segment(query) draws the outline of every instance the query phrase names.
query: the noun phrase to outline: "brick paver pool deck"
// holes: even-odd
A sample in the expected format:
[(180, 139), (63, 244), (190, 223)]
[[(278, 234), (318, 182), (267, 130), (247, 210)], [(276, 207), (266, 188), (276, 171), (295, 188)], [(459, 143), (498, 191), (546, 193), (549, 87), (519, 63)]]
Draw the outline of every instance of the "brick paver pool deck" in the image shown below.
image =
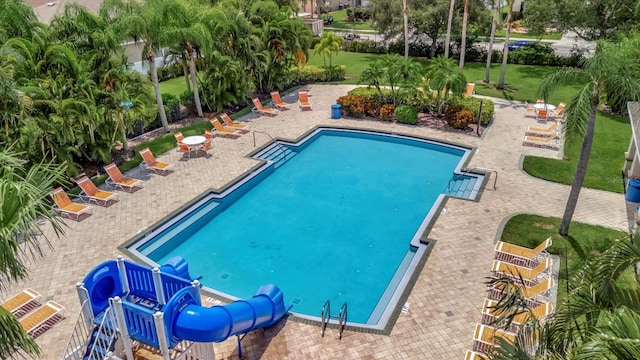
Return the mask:
[[(248, 116), (245, 120), (251, 130), (265, 132), (275, 137), (294, 139), (317, 125), (341, 126), (388, 131), (456, 142), (478, 148), (468, 166), (495, 169), (499, 174), (496, 190), (485, 189), (479, 202), (449, 199), (429, 235), (436, 243), (408, 299), (409, 311), (402, 313), (389, 336), (347, 332), (342, 340), (337, 340), (337, 330), (331, 328), (322, 339), (319, 327), (288, 320), (271, 329), (256, 331), (246, 336), (242, 343), (244, 359), (462, 359), (466, 349), (471, 349), (474, 325), (481, 320), (480, 311), (485, 294), (483, 283), (490, 270), (494, 245), (503, 223), (514, 214), (529, 213), (561, 218), (570, 187), (530, 177), (520, 169), (522, 155), (532, 154), (557, 158), (561, 152), (521, 146), (525, 126), (535, 125), (535, 119), (525, 117), (523, 103), (497, 99), (495, 121), (482, 137), (444, 132), (428, 128), (364, 120), (330, 119), (330, 105), (352, 86), (311, 85), (313, 111), (300, 112), (295, 93), (282, 98), (292, 108), (273, 117)], [(81, 307), (74, 286), (98, 263), (119, 256), (118, 246), (180, 207), (209, 188), (220, 188), (252, 167), (258, 161), (244, 157), (254, 149), (252, 132), (237, 139), (215, 138), (211, 157), (180, 160), (182, 153), (172, 151), (160, 156), (160, 160), (175, 163), (175, 172), (165, 177), (136, 172), (132, 176), (145, 179), (144, 188), (132, 194), (120, 193), (120, 201), (107, 208), (95, 206), (93, 215), (80, 222), (69, 220), (65, 236), (57, 239), (45, 228), (52, 245), (44, 258), (30, 265), (31, 280), (12, 286), (12, 293), (28, 286), (40, 292), (44, 301), (54, 300), (66, 307), (66, 319), (37, 339), (42, 349), (44, 359), (60, 359)], [(623, 195), (583, 188), (573, 220), (628, 231), (628, 223)], [(215, 345), (216, 359), (234, 359), (238, 357), (236, 338)], [(270, 141), (268, 136), (256, 132), (257, 147)]]

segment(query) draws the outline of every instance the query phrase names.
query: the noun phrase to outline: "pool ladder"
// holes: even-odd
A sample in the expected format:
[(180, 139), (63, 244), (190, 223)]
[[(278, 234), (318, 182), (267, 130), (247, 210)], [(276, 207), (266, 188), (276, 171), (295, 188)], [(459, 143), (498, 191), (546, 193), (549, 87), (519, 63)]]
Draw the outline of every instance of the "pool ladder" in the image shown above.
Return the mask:
[(321, 317), (321, 336), (324, 337), (326, 330), (327, 325), (331, 319), (338, 319), (339, 339), (342, 339), (348, 316), (347, 302), (343, 303), (340, 309), (338, 316), (331, 316), (330, 304), (330, 300), (327, 300), (322, 308)]

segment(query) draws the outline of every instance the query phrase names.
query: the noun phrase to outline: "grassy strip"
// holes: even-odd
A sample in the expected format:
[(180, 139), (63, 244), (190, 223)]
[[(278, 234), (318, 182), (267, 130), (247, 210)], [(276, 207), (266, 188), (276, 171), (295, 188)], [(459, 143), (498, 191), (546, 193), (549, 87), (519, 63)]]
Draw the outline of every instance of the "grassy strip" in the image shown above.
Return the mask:
[(343, 10), (336, 10), (322, 16), (325, 17), (329, 15), (333, 17), (333, 23), (324, 27), (326, 28), (332, 28), (346, 30), (374, 30), (368, 22), (353, 22), (347, 21), (347, 10), (345, 9)]
[(513, 217), (507, 222), (501, 236), (502, 241), (530, 248), (534, 248), (545, 239), (551, 236), (554, 244), (547, 250), (549, 253), (561, 256), (558, 290), (558, 299), (565, 299), (567, 292), (567, 279), (584, 265), (587, 260), (597, 256), (605, 251), (613, 240), (627, 238), (628, 234), (624, 232), (610, 229), (604, 227), (573, 222), (571, 226), (571, 235), (565, 238), (556, 234), (562, 219), (558, 218), (526, 214), (521, 214)]

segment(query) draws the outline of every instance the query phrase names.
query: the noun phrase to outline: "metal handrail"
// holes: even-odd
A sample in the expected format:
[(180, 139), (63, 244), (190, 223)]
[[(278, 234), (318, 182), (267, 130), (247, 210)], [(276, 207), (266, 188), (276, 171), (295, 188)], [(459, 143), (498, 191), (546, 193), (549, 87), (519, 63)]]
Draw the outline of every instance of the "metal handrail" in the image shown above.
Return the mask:
[(78, 360), (82, 359), (84, 351), (83, 350), (89, 340), (92, 329), (88, 325), (89, 323), (85, 317), (84, 307), (89, 306), (89, 301), (85, 300), (82, 304), (77, 320), (74, 326), (74, 329), (68, 341), (63, 359), (74, 359)]
[(498, 171), (494, 169), (478, 167), (476, 168), (469, 169), (466, 171), (474, 171), (472, 170), (487, 172), (491, 172), (495, 173), (494, 183), (493, 186), (493, 190), (496, 190), (497, 181), (498, 177)]
[[(91, 351), (86, 359), (101, 359), (102, 357), (97, 352), (97, 345), (108, 351), (113, 343), (116, 336), (117, 336), (115, 316), (112, 310), (111, 305), (105, 312), (101, 323), (98, 329), (97, 334), (92, 346)], [(99, 334), (104, 334), (109, 338), (105, 340), (101, 338)]]
[(321, 336), (324, 337), (327, 324), (329, 321), (331, 317), (330, 312), (330, 300), (327, 300), (323, 306), (322, 308), (321, 317)]
[(286, 162), (287, 158), (287, 154), (286, 150), (287, 150), (283, 145), (276, 141), (275, 140), (269, 133), (261, 131), (256, 131), (254, 130), (252, 134), (253, 138), (253, 144), (255, 148), (256, 146), (256, 139), (255, 134), (258, 133), (264, 134), (268, 136), (277, 147), (281, 150), (283, 155), (283, 158)]
[(340, 310), (339, 315), (339, 339), (341, 340), (343, 336), (344, 330), (345, 327), (348, 319), (347, 302), (344, 302)]
[(488, 172), (495, 173), (493, 188), (493, 190), (496, 190), (498, 175), (498, 171), (493, 169), (478, 167), (477, 168), (473, 168), (464, 170), (462, 173), (458, 174), (454, 174), (454, 176), (449, 181), (447, 185), (447, 191), (451, 191), (451, 183), (461, 177), (466, 176), (470, 173), (477, 171)]

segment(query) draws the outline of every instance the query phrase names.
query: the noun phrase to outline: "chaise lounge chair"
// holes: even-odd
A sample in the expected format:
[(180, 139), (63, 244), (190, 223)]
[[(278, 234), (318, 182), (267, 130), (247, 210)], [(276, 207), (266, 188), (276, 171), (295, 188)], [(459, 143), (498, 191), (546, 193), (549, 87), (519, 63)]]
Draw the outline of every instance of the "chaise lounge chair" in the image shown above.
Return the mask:
[(505, 340), (512, 343), (515, 341), (516, 334), (502, 330), (496, 328), (488, 325), (477, 324), (474, 334), (474, 340), (473, 351), (479, 351), (485, 353), (489, 353), (498, 343), (497, 337), (500, 337)]
[[(553, 313), (553, 305), (550, 301), (545, 303), (538, 305), (529, 311), (520, 312), (511, 318), (511, 322), (507, 330), (511, 332), (517, 333), (521, 325), (527, 321), (532, 314), (537, 320), (543, 320)], [(482, 312), (482, 324), (493, 324), (504, 312), (495, 308), (498, 302), (493, 300), (485, 299)]]
[(467, 350), (465, 356), (465, 360), (487, 360), (489, 359), (485, 356), (477, 352), (469, 350)]
[(278, 115), (275, 113), (275, 109), (268, 107), (264, 108), (262, 104), (258, 98), (252, 98), (252, 102), (254, 103), (255, 109), (258, 113), (269, 116), (273, 116)]
[(534, 127), (527, 127), (525, 131), (525, 135), (527, 136), (540, 137), (545, 138), (551, 136), (556, 132), (559, 130), (557, 129), (559, 124), (556, 122), (546, 128)]
[(117, 200), (118, 194), (114, 192), (106, 191), (101, 190), (97, 188), (93, 182), (85, 175), (74, 181), (78, 184), (82, 191), (79, 196), (83, 201), (88, 202), (93, 202), (99, 205), (106, 206), (110, 200)]
[(286, 103), (282, 100), (278, 91), (273, 91), (270, 93), (274, 106), (279, 110), (288, 110), (288, 104)]
[(115, 188), (125, 191), (131, 191), (135, 188), (142, 188), (142, 180), (125, 177), (121, 172), (119, 168), (113, 163), (104, 166), (104, 168), (107, 173), (109, 177), (106, 181), (106, 184)]
[(524, 136), (523, 141), (523, 146), (529, 146), (542, 148), (554, 150), (559, 150), (559, 144), (558, 133), (556, 132), (550, 136), (545, 138), (536, 137), (532, 136)]
[(234, 139), (240, 136), (240, 130), (238, 129), (231, 129), (224, 126), (216, 119), (210, 119), (210, 121), (217, 133), (221, 135), (221, 136), (234, 138)]
[(532, 269), (508, 263), (498, 260), (494, 260), (492, 268), (492, 276), (497, 277), (509, 277), (515, 280), (521, 280), (527, 286), (532, 286), (545, 279), (548, 273), (550, 273), (552, 266), (552, 259), (547, 257), (544, 261), (540, 262), (537, 266)]
[(91, 213), (92, 211), (91, 207), (87, 205), (75, 203), (71, 201), (71, 200), (61, 187), (57, 187), (59, 188), (54, 189), (52, 196), (55, 203), (57, 207), (55, 210), (59, 211), (63, 217), (65, 214), (71, 217), (75, 216), (75, 220), (79, 220), (80, 216), (85, 213)]
[(298, 96), (299, 94), (299, 104), (302, 111), (311, 110), (312, 110), (312, 107), (309, 101), (307, 91), (299, 91)]
[[(519, 284), (513, 285), (518, 288), (524, 299), (528, 301), (529, 306), (534, 307), (542, 303), (549, 301), (552, 289), (555, 285), (554, 277), (550, 277), (545, 280), (538, 283), (530, 287)], [(494, 300), (500, 300), (504, 297), (506, 292), (509, 291), (504, 283), (496, 283), (488, 292), (489, 299)]]
[(172, 170), (173, 164), (157, 161), (153, 154), (151, 152), (149, 148), (146, 148), (139, 151), (140, 154), (143, 159), (143, 161), (140, 165), (142, 169), (153, 172), (157, 174), (164, 175)]
[(13, 296), (0, 304), (0, 306), (11, 313), (15, 316), (19, 318), (25, 315), (40, 305), (38, 301), (42, 297), (39, 293), (34, 290), (28, 288)]
[(246, 130), (242, 130), (248, 125), (244, 125), (233, 122), (233, 121), (226, 113), (222, 113), (218, 115), (220, 119), (224, 122), (224, 125), (230, 128), (231, 128), (243, 131), (248, 131)]
[(549, 255), (545, 250), (552, 245), (552, 238), (550, 237), (532, 249), (500, 241), (497, 242), (495, 248), (495, 257), (496, 259), (512, 263), (520, 266), (533, 267)]
[(59, 322), (64, 319), (64, 314), (65, 308), (53, 301), (49, 301), (43, 305), (19, 320), (19, 321), (26, 333), (35, 338), (45, 332)]
[(475, 83), (467, 83), (464, 95), (465, 97), (469, 97), (473, 95), (474, 93)]

